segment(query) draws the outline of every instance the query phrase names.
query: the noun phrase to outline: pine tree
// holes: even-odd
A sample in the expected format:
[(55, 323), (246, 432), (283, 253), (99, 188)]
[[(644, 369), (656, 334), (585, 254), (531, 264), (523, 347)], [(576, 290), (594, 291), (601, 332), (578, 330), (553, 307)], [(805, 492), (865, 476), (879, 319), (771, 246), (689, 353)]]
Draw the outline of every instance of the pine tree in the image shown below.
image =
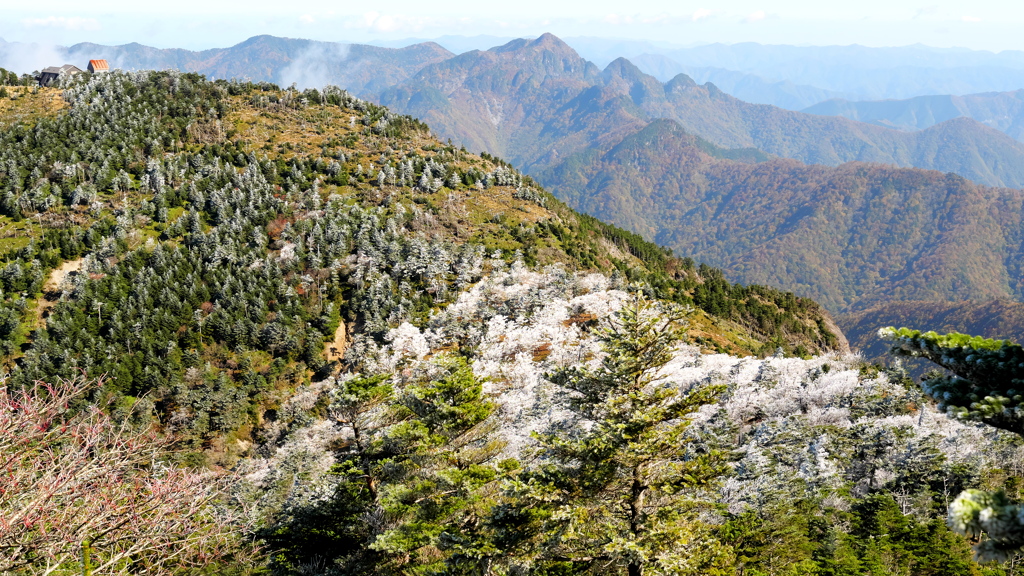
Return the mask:
[(338, 463), (332, 471), (337, 480), (332, 497), (292, 510), (263, 537), (273, 550), (277, 568), (286, 572), (311, 559), (332, 565), (343, 574), (429, 573), (445, 561), (440, 541), (445, 531), (455, 531), (470, 518), (484, 517), (488, 505), (480, 489), (497, 479), (498, 469), (491, 461), (502, 445), (490, 439), (481, 424), (495, 408), (483, 395), (482, 384), (463, 358), (441, 355), (431, 360), (426, 374), (400, 386), (388, 375), (348, 378), (334, 391), (330, 411), (350, 441), (337, 452)]
[(386, 433), (384, 444), (395, 446), (397, 454), (390, 459), (388, 478), (380, 493), (379, 502), (382, 511), (393, 527), (380, 534), (369, 547), (385, 556), (377, 569), (386, 571), (430, 573), (443, 568), (445, 555), (441, 550), (447, 532), (458, 532), (461, 526), (485, 515), (489, 502), (482, 489), (498, 478), (498, 469), (492, 461), (501, 447), (500, 443), (488, 437), (486, 426), (480, 426), (494, 409), (494, 405), (483, 396), (481, 380), (474, 375), (471, 367), (461, 356), (442, 356), (432, 362), (444, 373), (429, 380), (407, 386), (399, 399), (405, 419)]
[[(980, 421), (994, 427), (1010, 431), (1024, 437), (1024, 348), (1009, 341), (988, 339), (955, 333), (944, 335), (907, 329), (884, 328), (878, 335), (893, 342), (892, 351), (900, 355), (925, 358), (949, 370), (948, 374), (931, 372), (922, 380), (922, 389), (939, 403), (939, 408), (953, 417)], [(988, 537), (974, 548), (979, 560), (1004, 560), (1024, 549), (1024, 505), (1011, 501), (1003, 491), (966, 490), (950, 505), (948, 521), (953, 530), (961, 534), (977, 537), (984, 533)]]
[(575, 433), (553, 432), (536, 436), (541, 447), (540, 464), (521, 476), (510, 485), (511, 503), (495, 510), (495, 541), (514, 558), (527, 557), (540, 572), (563, 570), (567, 573), (623, 573), (633, 576), (660, 574), (715, 574), (724, 564), (729, 552), (713, 538), (703, 513), (710, 509), (703, 497), (725, 471), (722, 455), (688, 434), (693, 412), (714, 400), (723, 388), (711, 384), (685, 391), (660, 376), (684, 334), (684, 311), (676, 309), (665, 313), (641, 295), (627, 303), (601, 335), (606, 355), (596, 369), (572, 367), (552, 377), (569, 392), (568, 408), (579, 418)]

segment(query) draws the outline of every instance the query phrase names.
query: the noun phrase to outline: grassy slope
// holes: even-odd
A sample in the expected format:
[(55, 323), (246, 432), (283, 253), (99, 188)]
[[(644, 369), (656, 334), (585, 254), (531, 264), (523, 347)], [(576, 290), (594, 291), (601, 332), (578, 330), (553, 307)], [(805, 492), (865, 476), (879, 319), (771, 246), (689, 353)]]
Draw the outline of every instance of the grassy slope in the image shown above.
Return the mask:
[(0, 129), (15, 123), (34, 123), (37, 118), (54, 115), (67, 106), (60, 96), (60, 90), (53, 88), (34, 88), (15, 86), (5, 86), (3, 91), (7, 92), (7, 97), (0, 97)]

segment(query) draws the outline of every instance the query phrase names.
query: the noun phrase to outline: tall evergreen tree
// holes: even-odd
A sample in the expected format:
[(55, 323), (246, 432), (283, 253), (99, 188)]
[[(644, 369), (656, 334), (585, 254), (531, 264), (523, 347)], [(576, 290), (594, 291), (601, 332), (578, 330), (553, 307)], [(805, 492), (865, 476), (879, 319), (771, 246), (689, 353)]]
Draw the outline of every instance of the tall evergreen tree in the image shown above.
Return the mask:
[(331, 472), (338, 478), (332, 497), (290, 509), (264, 538), (275, 552), (276, 568), (281, 573), (297, 573), (312, 559), (338, 573), (349, 575), (372, 574), (435, 573), (445, 558), (438, 541), (445, 530), (459, 530), (459, 524), (486, 514), (479, 489), (497, 478), (497, 468), (490, 463), (500, 446), (477, 427), (491, 414), (494, 405), (483, 396), (482, 385), (463, 358), (442, 355), (429, 362), (427, 373), (403, 385), (387, 375), (351, 378), (338, 385), (330, 408), (335, 422), (345, 431), (349, 441), (337, 452), (338, 463)]
[(487, 438), (486, 429), (480, 426), (495, 408), (483, 395), (482, 381), (473, 374), (472, 367), (460, 356), (442, 356), (432, 362), (444, 371), (432, 379), (408, 385), (399, 399), (406, 419), (386, 434), (384, 443), (400, 447), (401, 455), (390, 459), (387, 483), (382, 488), (378, 500), (381, 511), (390, 521), (390, 527), (378, 535), (370, 547), (384, 555), (377, 568), (396, 573), (437, 573), (443, 569), (446, 555), (440, 549), (445, 532), (458, 532), (462, 526), (484, 515), (489, 504), (482, 489), (496, 479), (498, 471), (493, 462), (501, 443)]
[(496, 543), (513, 558), (529, 561), (536, 573), (555, 574), (621, 573), (636, 576), (660, 574), (714, 574), (726, 564), (728, 549), (713, 539), (707, 517), (710, 506), (702, 497), (725, 471), (724, 458), (690, 433), (691, 415), (702, 406), (714, 401), (723, 388), (709, 384), (685, 391), (661, 375), (685, 333), (684, 310), (663, 311), (641, 295), (628, 302), (601, 334), (606, 354), (597, 368), (573, 367), (553, 375), (553, 380), (569, 391), (567, 407), (577, 416), (574, 432), (554, 431), (536, 436), (541, 446), (538, 464), (510, 484), (511, 502), (495, 509)]
[[(930, 372), (922, 381), (922, 389), (939, 403), (939, 408), (954, 417), (979, 421), (1024, 436), (1024, 348), (1009, 341), (988, 339), (955, 333), (944, 335), (907, 329), (884, 328), (879, 334), (893, 342), (891, 351), (900, 355), (925, 358), (948, 370), (948, 373)], [(949, 507), (949, 522), (954, 531), (974, 537), (984, 534), (988, 537), (974, 548), (979, 560), (1004, 560), (1024, 549), (1024, 505), (1014, 502), (1002, 491), (965, 490)]]

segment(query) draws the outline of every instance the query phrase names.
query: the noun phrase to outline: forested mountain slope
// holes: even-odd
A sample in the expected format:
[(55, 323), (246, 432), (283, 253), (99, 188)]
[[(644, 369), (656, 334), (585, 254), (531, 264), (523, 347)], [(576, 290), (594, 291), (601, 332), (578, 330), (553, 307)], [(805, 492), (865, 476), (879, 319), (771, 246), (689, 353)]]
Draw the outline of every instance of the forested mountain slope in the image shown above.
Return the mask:
[[(852, 158), (915, 166), (938, 166), (981, 182), (1001, 182), (1024, 167), (1018, 158), (1020, 143), (968, 118), (954, 118), (910, 135), (834, 118), (821, 118), (740, 102), (709, 85), (698, 86), (683, 75), (663, 85), (620, 58), (600, 72), (550, 35), (531, 42), (520, 40), (490, 51), (468, 53), (428, 67), (403, 86), (384, 92), (383, 101), (423, 116), (472, 147), (501, 151), (522, 165), (574, 207), (633, 230), (661, 244), (724, 268), (735, 280), (778, 285), (812, 297), (839, 313), (896, 301), (983, 301), (995, 298), (1021, 299), (1021, 192), (980, 186), (951, 175), (867, 163), (831, 167), (768, 159), (759, 149), (831, 165)], [(876, 327), (903, 322), (879, 311)], [(728, 150), (712, 143), (753, 148)]]
[(664, 84), (620, 58), (601, 71), (550, 33), (535, 40), (517, 40), (487, 51), (473, 51), (426, 67), (410, 79), (381, 93), (379, 101), (400, 111), (424, 118), (443, 135), (474, 149), (484, 149), (511, 159), (531, 172), (556, 165), (560, 158), (590, 148), (600, 148), (660, 118), (675, 119), (687, 130), (725, 148), (753, 147), (775, 155), (828, 165), (858, 160), (955, 172), (979, 183), (1001, 186), (1024, 187), (1024, 146), (998, 131), (969, 120), (940, 124), (925, 132), (907, 133), (833, 117), (824, 117), (743, 102), (720, 91), (712, 83), (700, 86), (682, 74)]
[[(301, 91), (168, 72), (114, 73), (76, 78), (61, 91), (12, 88), (20, 106), (41, 100), (0, 133), (1, 341), (6, 379), (0, 393), (0, 456), (7, 467), (0, 505), (26, 521), (0, 525), (0, 571), (34, 575), (47, 568), (78, 574), (88, 553), (101, 574), (251, 573), (356, 575), (605, 573), (740, 574), (786, 570), (980, 574), (967, 541), (944, 526), (944, 506), (965, 486), (1020, 492), (1019, 444), (1004, 433), (947, 418), (933, 409), (905, 376), (841, 354), (842, 337), (817, 303), (770, 287), (730, 285), (716, 269), (679, 258), (631, 233), (573, 211), (505, 162), (442, 143), (422, 123), (333, 88)], [(726, 151), (690, 136), (693, 153), (757, 168), (774, 165), (756, 151)]]
[[(399, 399), (402, 390), (418, 390), (427, 374), (445, 374), (445, 359), (429, 353), (455, 347), (467, 351), (482, 394), (492, 402), (488, 417), (436, 452), (414, 454), (415, 468), (372, 474), (381, 486), (378, 498), (360, 489), (359, 463), (385, 457), (393, 429), (373, 416), (382, 382), (358, 378), (313, 384), (280, 411), (296, 416), (276, 424), (280, 441), (266, 446), (251, 462), (249, 479), (267, 507), (282, 506), (269, 542), (280, 549), (278, 568), (291, 575), (312, 557), (343, 574), (389, 573), (420, 565), (429, 573), (488, 570), (500, 575), (549, 573), (554, 568), (625, 576), (631, 555), (607, 544), (608, 534), (630, 535), (618, 505), (629, 501), (630, 490), (661, 497), (643, 503), (658, 538), (630, 537), (629, 550), (651, 550), (646, 566), (674, 566), (668, 573), (692, 576), (793, 570), (861, 572), (881, 564), (888, 573), (1008, 574), (1008, 566), (978, 566), (969, 560), (965, 539), (951, 534), (938, 517), (948, 495), (977, 482), (979, 472), (993, 484), (1014, 482), (1011, 462), (1021, 452), (1011, 437), (949, 419), (930, 408), (899, 371), (880, 371), (852, 357), (742, 359), (681, 346), (658, 362), (654, 390), (700, 392), (721, 384), (719, 399), (702, 407), (684, 433), (667, 441), (663, 453), (646, 455), (645, 461), (662, 463), (665, 452), (684, 446), (689, 456), (675, 466), (701, 465), (719, 449), (733, 453), (729, 474), (709, 493), (685, 484), (681, 492), (646, 491), (644, 480), (661, 469), (638, 466), (636, 475), (624, 475), (616, 449), (623, 441), (639, 452), (664, 439), (653, 433), (620, 439), (605, 426), (620, 413), (612, 402), (629, 403), (623, 394), (602, 405), (603, 389), (582, 386), (616, 360), (600, 332), (562, 320), (573, 310), (584, 310), (599, 321), (625, 321), (634, 302), (599, 278), (574, 279), (515, 268), (497, 271), (461, 296), (424, 330), (395, 331), (392, 345), (367, 350), (367, 372), (395, 375), (383, 382)], [(659, 404), (646, 395), (650, 402), (628, 404), (634, 430), (658, 412)], [(302, 409), (325, 397), (343, 418), (340, 425)], [(357, 425), (365, 436), (381, 440), (332, 451)], [(467, 395), (454, 416), (481, 406)], [(397, 519), (387, 523), (371, 512), (376, 504)], [(561, 462), (582, 447), (592, 459)], [(715, 500), (719, 512), (712, 513), (703, 497)], [(436, 511), (430, 497), (446, 504)], [(568, 556), (566, 550), (594, 552)], [(295, 474), (309, 479), (296, 485)]]
[[(501, 160), (475, 156), (432, 139), (424, 124), (333, 89), (301, 93), (264, 85), (208, 82), (194, 75), (148, 72), (91, 77), (66, 89), (68, 110), (5, 130), (0, 155), (0, 205), (5, 230), (2, 315), (3, 359), (15, 382), (108, 374), (111, 393), (148, 397), (165, 423), (179, 423), (195, 448), (244, 427), (249, 409), (312, 371), (328, 369), (326, 349), (336, 361), (352, 334), (382, 335), (405, 320), (418, 325), (499, 260), (608, 272), (624, 282), (642, 282), (659, 297), (699, 306), (694, 336), (710, 348), (742, 353), (771, 352), (779, 345), (802, 354), (841, 346), (841, 337), (817, 303), (769, 288), (730, 285), (717, 270), (675, 258), (637, 236), (574, 212)], [(54, 91), (19, 88), (18, 98), (49, 100)], [(208, 385), (217, 393), (195, 395)]]
[(701, 142), (672, 121), (657, 121), (603, 153), (589, 151), (567, 159), (557, 168), (540, 174), (541, 180), (565, 182), (563, 193), (571, 205), (636, 231), (673, 249), (724, 268), (731, 278), (778, 285), (812, 297), (839, 312), (894, 300), (958, 301), (1024, 297), (1020, 264), (1024, 255), (1022, 231), (1024, 191), (981, 187), (955, 175), (853, 162), (834, 168), (801, 164), (795, 161), (740, 162), (713, 156), (701, 148)]

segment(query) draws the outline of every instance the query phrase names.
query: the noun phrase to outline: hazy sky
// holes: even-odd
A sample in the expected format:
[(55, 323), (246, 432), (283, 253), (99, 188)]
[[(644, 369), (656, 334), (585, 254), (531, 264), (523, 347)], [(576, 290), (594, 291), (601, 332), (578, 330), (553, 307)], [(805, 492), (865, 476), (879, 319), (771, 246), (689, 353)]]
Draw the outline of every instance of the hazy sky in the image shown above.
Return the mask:
[(547, 30), (561, 36), (594, 36), (641, 39), (687, 45), (699, 43), (751, 41), (776, 44), (862, 44), (872, 46), (889, 46), (919, 43), (943, 47), (959, 46), (987, 50), (1024, 49), (1024, 0), (858, 0), (845, 2), (794, 0), (595, 0), (568, 2), (545, 0), (490, 1), (484, 0), (382, 0), (351, 2), (300, 0), (267, 2), (239, 0), (178, 0), (171, 2), (141, 2), (137, 0), (38, 0), (0, 0), (0, 38), (11, 41), (66, 45), (86, 41), (108, 44), (136, 42), (154, 46), (198, 49), (229, 46), (257, 33), (335, 41), (361, 42), (456, 35), (535, 36)]

